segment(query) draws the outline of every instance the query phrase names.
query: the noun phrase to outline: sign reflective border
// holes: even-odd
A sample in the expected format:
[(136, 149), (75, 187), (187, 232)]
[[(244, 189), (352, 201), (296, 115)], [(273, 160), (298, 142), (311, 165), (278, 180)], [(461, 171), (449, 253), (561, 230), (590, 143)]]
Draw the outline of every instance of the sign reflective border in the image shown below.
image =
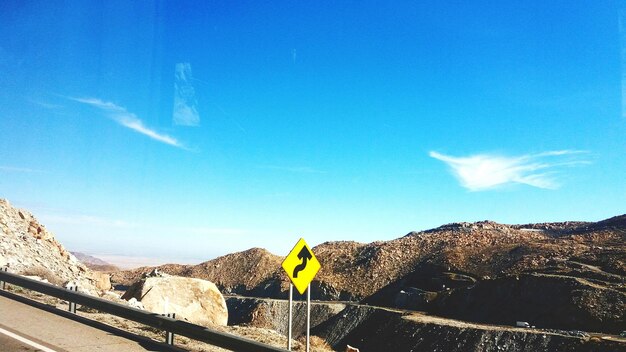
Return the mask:
[(282, 263), (282, 267), (300, 294), (304, 294), (309, 284), (314, 278), (321, 267), (319, 262), (303, 238), (301, 238), (287, 256)]

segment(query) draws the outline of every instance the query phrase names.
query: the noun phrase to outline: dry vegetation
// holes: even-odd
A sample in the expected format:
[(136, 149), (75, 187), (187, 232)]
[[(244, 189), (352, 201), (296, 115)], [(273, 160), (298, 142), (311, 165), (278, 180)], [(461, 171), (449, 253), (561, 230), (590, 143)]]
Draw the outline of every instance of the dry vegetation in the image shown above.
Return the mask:
[(34, 267), (28, 268), (20, 272), (20, 275), (27, 276), (35, 276), (47, 281), (52, 284), (57, 286), (61, 286), (64, 282), (61, 278), (48, 269), (43, 267)]

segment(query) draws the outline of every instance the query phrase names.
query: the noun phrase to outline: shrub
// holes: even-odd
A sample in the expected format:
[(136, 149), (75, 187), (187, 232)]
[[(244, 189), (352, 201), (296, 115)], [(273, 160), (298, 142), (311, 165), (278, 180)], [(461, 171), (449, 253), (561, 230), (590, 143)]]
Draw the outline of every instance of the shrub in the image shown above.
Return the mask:
[[(311, 351), (315, 352), (318, 351), (333, 351), (332, 347), (323, 339), (317, 336), (310, 336), (310, 347)], [(300, 336), (297, 340), (301, 345), (301, 349), (303, 352), (306, 348), (306, 336)]]
[(61, 286), (63, 284), (63, 280), (58, 276), (48, 269), (43, 267), (34, 267), (23, 270), (20, 274), (24, 276), (36, 276), (46, 280), (50, 283), (57, 286)]

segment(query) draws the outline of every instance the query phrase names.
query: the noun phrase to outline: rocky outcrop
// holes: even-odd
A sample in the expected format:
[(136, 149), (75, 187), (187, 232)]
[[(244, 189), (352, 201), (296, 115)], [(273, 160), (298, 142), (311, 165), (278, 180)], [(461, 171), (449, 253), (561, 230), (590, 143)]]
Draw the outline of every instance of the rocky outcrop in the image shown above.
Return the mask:
[(91, 277), (95, 286), (100, 290), (103, 291), (108, 291), (112, 289), (112, 286), (110, 278), (110, 274), (105, 273), (96, 271), (92, 271), (94, 272), (91, 272)]
[(92, 272), (81, 263), (55, 239), (54, 235), (38, 222), (36, 218), (26, 210), (14, 208), (7, 200), (0, 199), (0, 267), (7, 266), (9, 271), (19, 274), (27, 274), (39, 276), (52, 283), (61, 285), (70, 281), (77, 283), (80, 291), (95, 294), (98, 290), (95, 284), (100, 280), (94, 277)]
[(121, 298), (127, 300), (135, 299), (140, 302), (145, 309), (159, 314), (174, 313), (178, 319), (184, 319), (196, 324), (208, 326), (226, 326), (228, 321), (228, 310), (224, 298), (216, 286), (212, 282), (200, 279), (163, 275), (157, 275), (144, 278), (131, 286)]

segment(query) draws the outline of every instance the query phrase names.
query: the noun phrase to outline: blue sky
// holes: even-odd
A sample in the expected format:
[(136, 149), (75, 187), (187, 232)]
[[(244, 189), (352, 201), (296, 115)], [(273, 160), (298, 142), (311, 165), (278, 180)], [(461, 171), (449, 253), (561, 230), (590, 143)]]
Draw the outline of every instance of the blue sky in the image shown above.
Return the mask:
[(284, 255), (301, 235), (312, 245), (331, 240), (375, 241), (389, 239), (450, 222), (488, 219), (506, 223), (577, 220), (596, 221), (626, 212), (626, 121), (622, 107), (622, 56), (624, 36), (619, 24), (620, 4), (612, 1), (443, 2), (227, 2), (54, 2), (2, 1), (0, 11), (0, 196), (32, 211), (68, 248), (93, 253), (199, 261), (256, 245)]

